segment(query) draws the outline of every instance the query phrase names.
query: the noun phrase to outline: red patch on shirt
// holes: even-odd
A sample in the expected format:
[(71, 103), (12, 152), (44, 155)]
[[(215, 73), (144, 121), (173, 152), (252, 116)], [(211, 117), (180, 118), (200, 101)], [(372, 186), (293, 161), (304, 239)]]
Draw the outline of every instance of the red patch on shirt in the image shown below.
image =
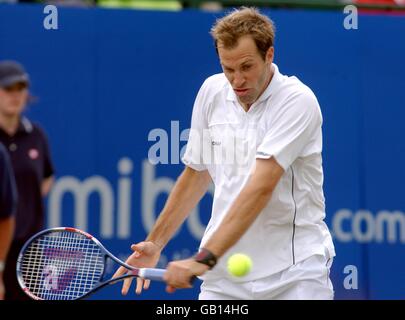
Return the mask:
[(37, 149), (30, 149), (28, 153), (29, 157), (33, 160), (37, 159), (39, 155), (39, 153)]

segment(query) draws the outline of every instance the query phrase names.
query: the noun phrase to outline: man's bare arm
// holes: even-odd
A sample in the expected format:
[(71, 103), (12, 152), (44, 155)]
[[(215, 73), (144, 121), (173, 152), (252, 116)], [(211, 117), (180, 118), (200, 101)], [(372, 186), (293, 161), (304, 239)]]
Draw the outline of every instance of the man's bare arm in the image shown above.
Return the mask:
[[(15, 220), (14, 216), (12, 216), (4, 219), (0, 219), (0, 263), (2, 264), (1, 268), (3, 269), (5, 265), (6, 258), (9, 250), (10, 245), (12, 241), (14, 232)], [(3, 281), (3, 270), (0, 269), (0, 300), (3, 300), (5, 295), (5, 289)]]
[(0, 219), (0, 261), (5, 261), (13, 236), (14, 232), (15, 220), (14, 216), (9, 217), (4, 219)]

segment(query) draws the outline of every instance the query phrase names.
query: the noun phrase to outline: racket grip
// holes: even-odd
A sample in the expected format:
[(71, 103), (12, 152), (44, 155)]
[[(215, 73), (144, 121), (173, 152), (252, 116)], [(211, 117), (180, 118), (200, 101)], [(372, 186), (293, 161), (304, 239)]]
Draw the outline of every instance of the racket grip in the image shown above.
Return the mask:
[(141, 268), (139, 271), (139, 276), (142, 278), (149, 279), (147, 280), (164, 281), (163, 276), (166, 271), (166, 269), (147, 268)]

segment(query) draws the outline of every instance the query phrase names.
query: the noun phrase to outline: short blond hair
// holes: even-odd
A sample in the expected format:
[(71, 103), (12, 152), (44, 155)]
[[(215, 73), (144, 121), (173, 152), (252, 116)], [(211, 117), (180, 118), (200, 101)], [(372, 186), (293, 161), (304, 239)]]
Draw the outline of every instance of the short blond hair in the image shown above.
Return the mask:
[(251, 7), (242, 7), (234, 10), (222, 18), (217, 20), (210, 32), (214, 40), (216, 49), (218, 53), (218, 43), (221, 43), (225, 48), (230, 49), (234, 48), (237, 44), (239, 39), (244, 36), (249, 35), (252, 37), (256, 44), (258, 50), (263, 59), (264, 59), (269, 48), (273, 46), (275, 35), (275, 26), (271, 19), (260, 13), (258, 9)]

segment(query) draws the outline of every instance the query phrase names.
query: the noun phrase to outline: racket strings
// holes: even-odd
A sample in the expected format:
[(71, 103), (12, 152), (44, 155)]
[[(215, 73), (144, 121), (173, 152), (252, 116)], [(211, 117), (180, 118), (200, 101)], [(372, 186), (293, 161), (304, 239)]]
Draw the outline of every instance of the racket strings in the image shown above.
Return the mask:
[(104, 256), (97, 244), (80, 233), (65, 231), (59, 231), (46, 234), (36, 240), (26, 249), (22, 258), (21, 265), (22, 278), (28, 290), (34, 295), (42, 299), (51, 300), (72, 300), (80, 297), (92, 289), (97, 284), (103, 273), (104, 269)]

